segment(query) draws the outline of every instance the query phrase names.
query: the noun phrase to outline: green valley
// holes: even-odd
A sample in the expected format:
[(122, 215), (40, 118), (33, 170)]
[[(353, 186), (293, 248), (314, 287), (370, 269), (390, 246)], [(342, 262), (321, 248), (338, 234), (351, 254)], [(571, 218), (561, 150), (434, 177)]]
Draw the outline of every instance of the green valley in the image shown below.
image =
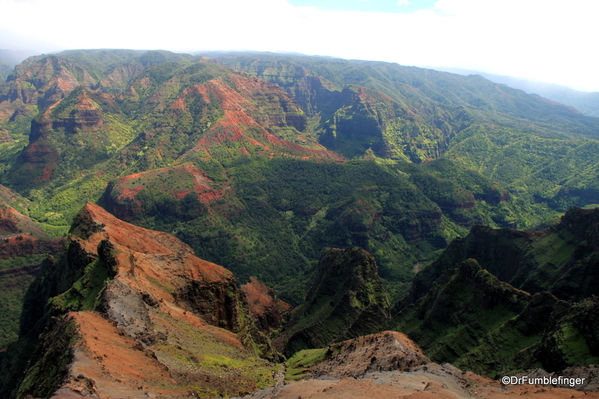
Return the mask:
[[(148, 276), (146, 294), (126, 294), (147, 305), (144, 321), (157, 309), (156, 292), (202, 319), (209, 312), (216, 329), (220, 318), (236, 320), (225, 328), (251, 347), (243, 364), (260, 350), (276, 359), (270, 340), (289, 358), (300, 349), (320, 347), (388, 328), (406, 333), (435, 361), (448, 362), (491, 376), (537, 366), (552, 370), (588, 365), (598, 358), (595, 334), (584, 326), (596, 312), (597, 205), (599, 200), (599, 121), (567, 107), (485, 79), (387, 63), (264, 53), (178, 54), (164, 51), (78, 50), (31, 57), (16, 67), (0, 85), (0, 231), (3, 237), (0, 286), (9, 288), (1, 347), (26, 345), (25, 351), (34, 351), (32, 341), (16, 343), (18, 308), (34, 275), (39, 276), (31, 286), (42, 292), (38, 313), (21, 317), (21, 333), (55, 314), (89, 311), (108, 312), (99, 301), (114, 271), (105, 262), (126, 262), (103, 241), (83, 243), (106, 226), (85, 232), (82, 216), (99, 206), (120, 220), (101, 214), (121, 229), (128, 222), (160, 241), (181, 240), (181, 251), (228, 269), (237, 280), (227, 280), (228, 292), (215, 291), (210, 300), (239, 301), (234, 315), (183, 303), (206, 300), (193, 285), (174, 288)], [(274, 289), (277, 297), (296, 307), (287, 324), (277, 327), (270, 338), (254, 329), (236, 286), (252, 277)], [(184, 351), (158, 333), (150, 345), (165, 345), (171, 362)], [(77, 264), (78, 276), (57, 276), (53, 268)], [(161, 329), (167, 332), (172, 314), (163, 309)], [(1, 361), (19, 363), (6, 351)], [(245, 373), (240, 386), (253, 386)], [(181, 326), (200, 322), (188, 316)], [(489, 348), (497, 348), (496, 358), (488, 357)], [(186, 330), (180, 336), (191, 340), (192, 333)], [(61, 344), (73, 346), (73, 336)]]

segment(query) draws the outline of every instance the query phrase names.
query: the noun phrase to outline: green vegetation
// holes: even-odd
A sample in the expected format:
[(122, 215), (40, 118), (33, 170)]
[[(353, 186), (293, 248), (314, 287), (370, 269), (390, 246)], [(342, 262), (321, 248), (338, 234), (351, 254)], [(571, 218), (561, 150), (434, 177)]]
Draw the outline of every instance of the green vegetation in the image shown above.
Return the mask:
[(0, 275), (0, 348), (4, 348), (10, 343), (16, 341), (18, 337), (20, 316), (22, 311), (23, 301), (27, 288), (34, 278), (34, 276), (26, 272)]
[[(50, 56), (34, 57), (18, 68), (32, 72), (31, 77), (17, 80), (24, 90), (47, 90), (44, 85), (53, 79), (52, 73), (70, 73), (80, 85), (72, 91), (52, 94), (60, 100), (51, 112), (53, 121), (50, 128), (39, 118), (40, 127), (25, 151), (27, 158), (19, 155), (26, 143), (30, 120), (38, 111), (29, 103), (20, 104), (4, 101), (4, 106), (19, 107), (19, 117), (0, 123), (16, 141), (2, 144), (2, 182), (28, 195), (34, 202), (35, 218), (54, 226), (68, 226), (77, 209), (87, 200), (97, 200), (108, 181), (123, 175), (169, 166), (184, 159), (193, 161), (216, 180), (244, 150), (260, 157), (260, 148), (221, 140), (210, 150), (211, 158), (188, 151), (224, 116), (220, 99), (212, 91), (190, 96), (189, 86), (219, 80), (241, 94), (248, 95), (252, 108), (247, 110), (259, 122), (276, 116), (285, 122), (270, 125), (270, 131), (276, 136), (308, 148), (318, 148), (306, 136), (350, 157), (358, 157), (369, 153), (377, 157), (418, 162), (433, 158), (447, 157), (486, 176), (499, 185), (497, 196), (509, 195), (519, 209), (488, 209), (482, 204), (477, 215), (466, 215), (462, 225), (477, 223), (532, 229), (549, 224), (572, 205), (586, 206), (594, 195), (596, 162), (592, 142), (584, 138), (595, 134), (596, 121), (572, 114), (568, 109), (540, 101), (521, 92), (493, 84), (479, 77), (465, 77), (389, 64), (261, 54), (219, 56), (222, 62), (278, 84), (295, 98), (301, 109), (286, 100), (282, 111), (265, 95), (250, 94), (227, 76), (233, 71), (221, 65), (203, 62), (201, 58), (159, 51), (145, 52), (122, 50), (77, 50)], [(439, 183), (432, 193), (446, 211), (470, 200), (469, 194)], [(42, 154), (36, 148), (44, 148), (42, 164), (24, 161)], [(240, 126), (251, 137), (260, 141), (262, 133)], [(51, 67), (46, 75), (37, 75), (40, 63)], [(211, 133), (211, 137), (229, 133), (219, 130)], [(435, 177), (445, 180), (443, 169)], [(82, 100), (92, 109), (84, 112)], [(432, 183), (430, 179), (419, 180), (418, 184)], [(312, 95), (305, 90), (315, 84)], [(453, 210), (457, 218), (464, 212)], [(39, 103), (40, 109), (51, 104)]]
[(50, 299), (49, 304), (53, 312), (60, 315), (65, 314), (70, 311), (95, 310), (100, 305), (102, 292), (111, 277), (111, 272), (109, 268), (102, 259), (98, 259), (89, 264), (85, 269), (81, 278), (74, 282), (72, 286), (67, 291)]
[(354, 247), (343, 249), (333, 249), (319, 262), (313, 284), (308, 293), (306, 303), (293, 310), (289, 322), (278, 339), (284, 346), (283, 354), (290, 356), (302, 349), (319, 348), (354, 337), (378, 332), (389, 316), (390, 303), (378, 275), (378, 269), (373, 256), (360, 248)]
[(580, 300), (599, 293), (594, 286), (596, 279), (594, 269), (598, 255), (589, 245), (597, 240), (594, 225), (599, 219), (599, 211), (573, 208), (562, 219), (560, 223), (542, 231), (535, 233), (505, 229), (492, 229), (477, 225), (466, 237), (457, 239), (428, 267), (416, 276), (412, 292), (414, 301), (427, 293), (433, 286), (435, 281), (447, 271), (469, 258), (474, 258), (485, 268), (502, 280), (517, 288), (533, 293), (544, 291), (550, 291), (562, 299)]
[(328, 350), (330, 348), (321, 348), (319, 349), (306, 349), (297, 352), (285, 362), (286, 372), (286, 381), (294, 381), (299, 380), (307, 376), (307, 369), (326, 359)]
[(156, 346), (160, 359), (174, 371), (181, 370), (194, 374), (204, 376), (202, 384), (195, 382), (184, 383), (185, 386), (192, 390), (200, 397), (237, 395), (243, 392), (250, 392), (272, 385), (274, 374), (278, 366), (254, 356), (248, 356), (245, 351), (240, 351), (238, 347), (226, 339), (217, 339), (214, 335), (176, 318), (160, 313), (155, 316), (161, 318), (166, 317), (165, 324), (159, 323), (155, 324), (156, 332), (170, 338), (164, 342)]
[(438, 362), (453, 362), (466, 356), (471, 350), (479, 345), (480, 340), (500, 327), (524, 309), (528, 300), (527, 295), (521, 293), (504, 283), (500, 283), (497, 278), (481, 268), (476, 261), (469, 259), (459, 269), (449, 272), (436, 282), (434, 288), (418, 303), (403, 310), (396, 318), (399, 322), (393, 326), (394, 330), (403, 332), (420, 345), (431, 359)]
[(7, 269), (20, 268), (25, 266), (38, 265), (46, 258), (46, 254), (37, 254), (35, 255), (30, 255), (18, 257), (12, 257), (8, 259), (4, 260), (5, 259), (0, 259), (0, 271)]
[[(535, 230), (554, 225), (571, 206), (594, 207), (599, 193), (599, 121), (476, 76), (466, 77), (385, 63), (269, 54), (219, 54), (218, 61), (161, 51), (79, 50), (27, 59), (0, 88), (0, 182), (20, 194), (0, 191), (0, 200), (39, 222), (49, 237), (63, 236), (80, 208), (87, 201), (98, 202), (119, 216), (145, 227), (170, 232), (192, 246), (198, 256), (231, 269), (242, 283), (251, 275), (274, 287), (282, 298), (298, 306), (305, 301), (310, 282), (318, 273), (317, 262), (329, 248), (363, 247), (373, 255), (392, 303), (413, 304), (395, 324), (417, 336), (437, 359), (451, 359), (461, 365), (487, 372), (504, 357), (504, 370), (516, 370), (538, 345), (561, 348), (563, 360), (536, 359), (543, 364), (583, 363), (598, 356), (585, 329), (576, 324), (552, 325), (555, 343), (540, 340), (540, 332), (523, 331), (521, 306), (501, 305), (478, 309), (468, 279), (448, 277), (451, 270), (471, 256), (500, 280), (533, 293), (548, 290), (560, 297), (578, 301), (596, 292), (594, 227), (584, 221), (595, 214), (566, 214), (573, 228), (564, 224), (533, 234), (511, 230)], [(110, 271), (100, 259), (73, 270), (66, 264), (48, 260), (36, 285), (41, 297), (26, 296), (25, 307), (32, 314), (24, 319), (20, 331), (31, 329), (43, 315), (48, 297), (57, 313), (73, 309), (93, 309)], [(311, 309), (311, 316), (326, 316), (326, 308), (336, 297), (324, 294), (298, 309)], [(459, 301), (452, 311), (429, 296), (430, 309), (416, 311), (416, 299), (424, 298), (432, 289), (448, 303)], [(476, 272), (479, 284), (511, 291), (486, 272)], [(237, 362), (226, 355), (205, 361), (216, 368)], [(345, 324), (342, 316), (323, 327), (325, 337)], [(351, 308), (364, 310), (369, 299), (350, 297)], [(5, 300), (11, 315), (19, 296)], [(65, 273), (60, 279), (48, 273), (51, 266)], [(449, 320), (431, 318), (449, 313), (455, 315)], [(171, 355), (182, 361), (186, 355), (175, 351)], [(464, 290), (469, 303), (459, 303)], [(30, 261), (12, 260), (8, 266)], [(497, 356), (485, 356), (493, 347)]]
[[(167, 169), (144, 175), (111, 186), (101, 203), (108, 209), (117, 204), (139, 210), (133, 221), (147, 228), (168, 231), (192, 246), (200, 257), (231, 269), (241, 281), (252, 275), (271, 285), (279, 284), (279, 292), (285, 299), (300, 304), (305, 294), (302, 288), (303, 273), (310, 273), (325, 248), (361, 246), (374, 255), (380, 268), (380, 272), (395, 299), (404, 294), (414, 274), (414, 265), (428, 261), (457, 236), (465, 233), (471, 224), (483, 221), (495, 227), (516, 212), (509, 201), (501, 202), (495, 193), (501, 191), (487, 179), (447, 160), (434, 161), (420, 166), (404, 163), (386, 165), (372, 161), (354, 161), (344, 164), (333, 164), (285, 159), (245, 159), (232, 164), (228, 169), (230, 190), (225, 197), (210, 203), (207, 208), (194, 202), (191, 192), (179, 201), (175, 200), (175, 192), (188, 189), (187, 178), (179, 170)], [(454, 173), (443, 183), (453, 188), (442, 200), (432, 191), (434, 186), (421, 184), (424, 179), (439, 182), (429, 171), (438, 163), (443, 163), (438, 167)], [(118, 196), (126, 189), (142, 188), (134, 201), (118, 200)], [(453, 201), (454, 207), (443, 214), (444, 201)], [(465, 204), (460, 198), (465, 195), (473, 200)], [(157, 191), (141, 187), (158, 187)]]
[(499, 281), (496, 277), (481, 268), (475, 260), (469, 259), (458, 269), (451, 270), (437, 280), (434, 287), (419, 301), (403, 310), (396, 316), (393, 328), (406, 334), (423, 348), (425, 352), (434, 362), (450, 362), (461, 368), (470, 370), (493, 378), (523, 370), (539, 360), (537, 349), (543, 336), (543, 331), (549, 329), (551, 322), (550, 316), (555, 306), (556, 299), (547, 294), (532, 298), (527, 294)]
[(20, 398), (24, 397), (28, 394), (32, 394), (38, 397), (49, 397), (57, 388), (66, 375), (68, 370), (68, 366), (72, 358), (72, 348), (78, 338), (75, 323), (74, 321), (59, 320), (54, 323), (63, 325), (47, 330), (40, 340), (48, 345), (46, 351), (42, 353), (35, 363), (30, 366), (19, 387), (16, 397)]

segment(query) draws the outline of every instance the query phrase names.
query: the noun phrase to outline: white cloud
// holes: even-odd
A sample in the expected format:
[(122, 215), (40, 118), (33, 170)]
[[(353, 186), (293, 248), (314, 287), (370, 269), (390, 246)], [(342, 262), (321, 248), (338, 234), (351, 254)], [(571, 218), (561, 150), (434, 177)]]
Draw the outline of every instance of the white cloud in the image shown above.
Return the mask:
[(310, 7), (296, 7), (283, 0), (222, 0), (218, 2), (205, 0), (171, 0), (167, 3), (148, 0), (111, 0), (82, 2), (78, 0), (0, 0), (3, 17), (0, 23), (1, 45), (6, 48), (11, 44), (6, 38), (9, 34), (15, 45), (37, 43), (45, 49), (84, 48), (158, 48), (181, 51), (229, 49), (233, 50), (290, 51), (332, 56), (389, 61), (407, 65), (460, 67), (524, 77), (599, 90), (599, 80), (596, 76), (599, 65), (594, 54), (596, 32), (594, 20), (599, 13), (599, 3), (594, 0), (571, 0), (567, 2), (531, 0), (438, 0), (433, 10), (423, 10), (407, 14), (347, 11), (325, 11)]

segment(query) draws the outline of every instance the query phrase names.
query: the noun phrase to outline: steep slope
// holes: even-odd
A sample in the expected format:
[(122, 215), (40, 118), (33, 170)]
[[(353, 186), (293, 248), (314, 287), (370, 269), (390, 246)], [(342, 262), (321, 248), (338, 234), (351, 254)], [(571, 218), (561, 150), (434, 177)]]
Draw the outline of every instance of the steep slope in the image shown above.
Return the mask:
[(373, 256), (360, 248), (355, 247), (344, 249), (333, 249), (318, 263), (316, 276), (305, 303), (293, 311), (286, 327), (274, 342), (288, 356), (302, 349), (317, 348), (345, 339), (367, 334), (376, 331), (389, 316), (389, 300), (379, 279), (377, 266)]
[(367, 81), (355, 77), (364, 75), (356, 66), (340, 60), (326, 61), (309, 57), (289, 57), (274, 55), (253, 54), (249, 57), (242, 54), (217, 57), (222, 61), (236, 69), (243, 70), (279, 85), (292, 95), (310, 118), (313, 129), (312, 134), (324, 145), (349, 157), (361, 156), (368, 150), (381, 157), (408, 160), (419, 162), (425, 159), (438, 157), (445, 151), (450, 138), (455, 133), (448, 122), (452, 114), (430, 103), (409, 101), (405, 96), (397, 97), (397, 93), (376, 85), (369, 85)]
[(292, 310), (292, 306), (277, 298), (273, 289), (261, 283), (254, 278), (250, 278), (250, 281), (240, 287), (246, 298), (253, 321), (260, 330), (268, 334), (281, 328), (283, 324), (287, 321), (289, 314)]
[[(333, 59), (321, 57), (298, 56), (262, 53), (233, 53), (213, 55), (226, 64), (282, 86), (291, 94), (299, 98), (312, 100), (312, 105), (330, 103), (322, 100), (323, 89), (330, 91), (340, 90), (347, 85), (360, 86), (375, 90), (389, 97), (418, 116), (418, 125), (434, 137), (437, 130), (445, 130), (441, 127), (445, 121), (452, 127), (460, 126), (454, 122), (462, 121), (467, 126), (485, 119), (506, 126), (516, 127), (522, 124), (517, 119), (521, 118), (535, 124), (532, 128), (539, 134), (546, 134), (550, 132), (572, 134), (572, 126), (579, 133), (597, 138), (598, 120), (584, 116), (569, 107), (543, 100), (507, 86), (494, 83), (479, 76), (463, 76), (421, 68), (408, 67), (382, 62)], [(503, 116), (484, 115), (489, 110), (498, 111)], [(316, 113), (325, 107), (316, 108)], [(464, 119), (464, 113), (470, 117)], [(453, 132), (461, 130), (464, 126)]]
[(219, 189), (218, 184), (192, 163), (187, 163), (178, 167), (155, 169), (126, 176), (109, 183), (107, 188), (99, 202), (102, 206), (117, 217), (127, 220), (142, 219), (148, 217), (159, 217), (177, 221), (189, 220), (203, 215), (207, 210), (203, 203), (210, 203), (222, 197), (227, 192), (225, 188)]
[(485, 268), (502, 280), (518, 288), (534, 293), (545, 290), (553, 293), (562, 299), (578, 300), (597, 294), (597, 236), (596, 226), (599, 216), (599, 209), (587, 209), (573, 208), (565, 214), (559, 223), (547, 229), (535, 232), (529, 232), (506, 229), (495, 230), (482, 226), (475, 226), (466, 237), (454, 240), (438, 259), (416, 276), (409, 300), (414, 301), (420, 298), (433, 286), (433, 282), (445, 272), (469, 258), (474, 258)]
[[(36, 397), (47, 397), (57, 393), (77, 392), (116, 398), (129, 395), (183, 397), (193, 393), (202, 397), (251, 391), (261, 384), (269, 384), (272, 373), (266, 361), (259, 359), (258, 354), (275, 356), (266, 339), (251, 322), (247, 306), (232, 274), (224, 268), (196, 258), (190, 248), (168, 234), (147, 230), (122, 222), (94, 204), (88, 204), (79, 213), (72, 228), (66, 256), (53, 263), (46, 263), (27, 295), (21, 327), (21, 344), (30, 351), (37, 341), (37, 335), (45, 327), (44, 333), (34, 352), (16, 394), (20, 398), (30, 394)], [(11, 389), (11, 381), (5, 380), (4, 393)]]
[(22, 212), (26, 212), (30, 204), (29, 201), (6, 187), (0, 185), (0, 347), (4, 347), (17, 339), (23, 300), (28, 287), (39, 270), (40, 264), (47, 255), (55, 255), (63, 252), (65, 242), (65, 238), (58, 238), (48, 239), (45, 231), (40, 225), (13, 207), (19, 208)]
[[(576, 110), (476, 76), (465, 77), (442, 72), (378, 62), (340, 60), (315, 57), (254, 53), (249, 54), (234, 53), (215, 56), (224, 63), (279, 85), (292, 95), (310, 117), (314, 138), (349, 157), (368, 150), (379, 157), (409, 160), (418, 163), (430, 158), (447, 157), (481, 173), (513, 192), (528, 210), (520, 222), (530, 229), (550, 224), (571, 206), (585, 206), (593, 203), (597, 193), (596, 169), (599, 165), (595, 150), (599, 120), (581, 115)], [(539, 208), (530, 204), (543, 204)]]
[(380, 266), (381, 274), (394, 301), (405, 294), (413, 276), (454, 238), (465, 234), (473, 224), (524, 229), (548, 225), (570, 206), (595, 203), (598, 184), (595, 172), (599, 164), (594, 137), (598, 123), (567, 108), (476, 77), (464, 77), (392, 64), (277, 55), (225, 56), (214, 59), (158, 51), (82, 50), (32, 58), (21, 64), (0, 88), (0, 127), (5, 130), (0, 148), (0, 181), (29, 196), (28, 216), (57, 229), (67, 225), (85, 201), (92, 199), (127, 221), (172, 233), (190, 245), (201, 257), (231, 269), (243, 281), (253, 275), (277, 289), (284, 299), (294, 304), (302, 303), (321, 251), (334, 247), (360, 246), (372, 253)]
[(597, 307), (597, 220), (599, 210), (574, 208), (567, 213), (557, 225), (537, 232), (531, 232), (475, 226), (466, 237), (455, 239), (439, 257), (415, 276), (410, 294), (394, 306), (393, 321), (388, 327), (405, 333), (422, 347), (434, 361), (447, 362), (494, 378), (529, 368), (542, 368), (551, 372), (577, 366), (586, 366), (598, 362), (597, 338), (594, 332)]
[[(571, 204), (585, 205), (593, 201), (596, 183), (594, 141), (563, 140), (577, 136), (583, 125), (592, 128), (592, 120), (578, 117), (560, 106), (539, 102), (522, 93), (481, 80), (388, 64), (282, 56), (225, 57), (220, 60), (274, 83), (233, 71), (213, 60), (165, 52), (146, 52), (97, 50), (67, 52), (56, 55), (35, 57), (20, 65), (3, 88), (0, 104), (4, 116), (1, 122), (13, 142), (2, 143), (2, 181), (32, 196), (31, 216), (40, 221), (65, 227), (85, 200), (99, 197), (108, 181), (118, 179), (109, 191), (111, 200), (101, 203), (132, 221), (143, 206), (133, 191), (149, 185), (146, 198), (160, 190), (176, 200), (187, 191), (199, 193), (203, 203), (226, 202), (221, 214), (230, 215), (239, 211), (239, 200), (225, 195), (240, 174), (254, 174), (249, 158), (306, 158), (310, 160), (341, 162), (342, 157), (324, 149), (322, 143), (350, 157), (393, 158), (417, 162), (442, 156), (451, 157), (453, 162), (424, 167), (428, 175), (400, 166), (442, 211), (428, 209), (400, 225), (406, 244), (394, 239), (369, 247), (383, 267), (398, 260), (397, 251), (410, 252), (410, 267), (427, 257), (417, 254), (443, 248), (446, 241), (475, 223), (530, 228), (555, 218)], [(216, 233), (235, 254), (209, 258), (232, 267), (247, 248), (236, 250), (238, 234), (219, 226)], [(366, 246), (362, 237), (365, 223), (351, 223), (348, 204), (335, 209), (344, 217), (340, 222), (351, 234), (351, 244)], [(172, 224), (177, 218), (190, 219), (198, 216), (177, 208), (170, 216)], [(425, 236), (427, 251), (408, 249), (417, 238)], [(374, 221), (380, 220), (376, 202), (365, 209)], [(266, 231), (252, 232), (253, 243), (268, 239)], [(163, 194), (149, 201), (179, 206)], [(548, 114), (561, 116), (552, 129), (547, 128)], [(144, 217), (156, 217), (156, 207), (150, 206), (142, 211)], [(347, 245), (344, 237), (326, 246)], [(192, 176), (201, 176), (202, 184), (191, 184)], [(485, 181), (469, 168), (491, 177)], [(457, 227), (442, 220), (447, 215)], [(175, 232), (171, 226), (153, 226)], [(171, 185), (166, 176), (177, 175)], [(455, 174), (457, 164), (465, 165)], [(423, 227), (417, 220), (428, 220)]]
[(576, 90), (566, 86), (521, 78), (502, 75), (497, 75), (478, 71), (446, 68), (442, 68), (442, 70), (463, 75), (480, 75), (491, 81), (507, 85), (511, 87), (526, 91), (527, 93), (539, 95), (547, 99), (573, 107), (577, 109), (588, 116), (599, 117), (599, 92), (589, 92)]
[(418, 165), (407, 163), (386, 165), (372, 161), (354, 161), (341, 164), (316, 163), (305, 160), (274, 159), (264, 160), (257, 159), (234, 163), (227, 169), (228, 177), (216, 177), (191, 164), (134, 174), (111, 182), (99, 203), (114, 214), (145, 227), (171, 232), (188, 244), (203, 258), (223, 265), (233, 271), (241, 281), (254, 275), (269, 285), (279, 285), (279, 293), (285, 293), (285, 300), (297, 304), (303, 302), (308, 276), (297, 276), (318, 263), (322, 249), (351, 245), (361, 246), (375, 256), (383, 278), (389, 282), (390, 292), (394, 297), (404, 294), (413, 277), (415, 265), (430, 259), (433, 253), (446, 247), (447, 243), (477, 222), (495, 226), (515, 226), (521, 211), (505, 189), (480, 175), (448, 160), (437, 160)]
[(4, 171), (2, 181), (23, 194), (30, 195), (44, 188), (44, 200), (31, 209), (38, 219), (44, 219), (46, 214), (53, 214), (52, 224), (68, 224), (78, 208), (90, 197), (98, 197), (108, 180), (122, 176), (124, 171), (135, 173), (192, 161), (218, 178), (224, 171), (223, 165), (239, 158), (285, 156), (342, 161), (343, 157), (329, 151), (301, 133), (305, 126), (305, 115), (290, 97), (276, 86), (202, 58), (164, 52), (102, 51), (72, 51), (50, 56), (35, 57), (20, 65), (0, 89), (0, 125), (3, 129), (5, 156), (1, 160)]
[(428, 293), (412, 304), (404, 308), (394, 316), (393, 328), (403, 332), (420, 345), (428, 356), (436, 362), (450, 362), (458, 367), (496, 378), (526, 369), (540, 368), (552, 372), (575, 366), (587, 366), (598, 362), (597, 338), (594, 332), (595, 317), (599, 304), (595, 296), (576, 303), (563, 301), (545, 291), (532, 295), (501, 282), (473, 259), (468, 259), (457, 269), (451, 269), (436, 280)]
[[(250, 156), (283, 156), (338, 161), (343, 158), (326, 150), (325, 146), (347, 157), (374, 156), (420, 163), (430, 158), (449, 157), (489, 177), (516, 194), (528, 211), (520, 217), (528, 229), (547, 222), (572, 205), (590, 205), (599, 185), (592, 171), (598, 166), (593, 143), (584, 138), (597, 136), (598, 122), (564, 107), (482, 79), (382, 63), (261, 54), (220, 56), (217, 60), (158, 51), (140, 52), (125, 50), (84, 50), (31, 58), (19, 66), (0, 90), (0, 127), (4, 130), (2, 148), (3, 182), (24, 192), (42, 187), (51, 188), (35, 216), (40, 219), (53, 212), (56, 223), (66, 224), (89, 195), (98, 196), (107, 180), (129, 174), (191, 161), (215, 179), (224, 176), (232, 161)], [(222, 62), (260, 78), (230, 70)]]
[(0, 60), (0, 81), (4, 81), (12, 69), (10, 67), (5, 60), (1, 59)]
[(26, 233), (38, 238), (45, 238), (45, 233), (39, 225), (10, 206), (5, 204), (4, 202), (0, 202), (0, 237), (6, 237), (19, 234), (20, 233)]

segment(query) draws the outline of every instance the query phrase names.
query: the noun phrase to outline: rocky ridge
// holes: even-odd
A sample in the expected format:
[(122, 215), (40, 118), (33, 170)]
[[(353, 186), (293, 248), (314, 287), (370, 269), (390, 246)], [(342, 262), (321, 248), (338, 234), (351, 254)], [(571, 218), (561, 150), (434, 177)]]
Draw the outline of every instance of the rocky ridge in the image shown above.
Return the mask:
[[(391, 398), (415, 398), (422, 399), (445, 398), (450, 399), (481, 398), (518, 398), (523, 396), (537, 398), (599, 398), (599, 393), (595, 392), (573, 390), (566, 386), (536, 385), (506, 385), (494, 380), (461, 370), (448, 363), (440, 364), (432, 362), (422, 353), (421, 349), (401, 333), (387, 331), (346, 341), (319, 350), (321, 354), (314, 362), (313, 350), (299, 352), (286, 363), (288, 376), (298, 366), (307, 375), (301, 381), (292, 381), (245, 396), (244, 399), (259, 399), (274, 398), (285, 399), (310, 398), (317, 399), (377, 397), (382, 399)], [(598, 380), (593, 367), (583, 370), (577, 370), (575, 376), (593, 375), (585, 380), (588, 387), (594, 387)], [(532, 370), (521, 374), (533, 377), (549, 375)]]
[(574, 366), (586, 366), (597, 363), (599, 353), (596, 348), (597, 338), (592, 331), (596, 323), (594, 314), (599, 309), (596, 297), (591, 297), (577, 303), (561, 300), (548, 292), (539, 292), (533, 295), (510, 286), (482, 268), (475, 259), (466, 259), (459, 268), (449, 270), (435, 281), (433, 288), (424, 296), (414, 303), (402, 309), (394, 318), (393, 328), (403, 332), (420, 345), (433, 360), (439, 362), (450, 362), (459, 367), (495, 378), (523, 369), (539, 367), (551, 372), (558, 371)]
[[(17, 391), (17, 397), (59, 397), (97, 395), (116, 398), (125, 396), (150, 397), (157, 395), (172, 397), (186, 397), (194, 392), (200, 395), (251, 392), (261, 384), (268, 384), (272, 375), (269, 364), (257, 356), (275, 356), (266, 339), (251, 322), (246, 302), (231, 273), (224, 268), (196, 258), (190, 248), (168, 234), (146, 230), (118, 220), (96, 205), (88, 204), (79, 213), (72, 228), (66, 257), (43, 267), (40, 277), (32, 286), (25, 302), (25, 313), (22, 326), (22, 338), (27, 338), (27, 333), (47, 326)], [(227, 373), (228, 363), (235, 364), (234, 374)], [(46, 297), (49, 304), (44, 311)]]
[(410, 295), (404, 304), (416, 301), (429, 291), (434, 281), (445, 272), (469, 258), (475, 259), (483, 267), (499, 278), (515, 287), (534, 293), (548, 290), (563, 299), (581, 300), (592, 295), (598, 295), (597, 284), (597, 250), (598, 250), (596, 225), (599, 220), (599, 209), (591, 209), (571, 208), (553, 227), (534, 232), (520, 231), (508, 228), (494, 229), (484, 226), (474, 226), (467, 236), (453, 241), (440, 257), (415, 278)]
[(378, 274), (378, 267), (372, 255), (357, 246), (344, 249), (331, 249), (319, 263), (313, 284), (307, 295), (307, 302), (294, 310), (285, 329), (274, 343), (289, 356), (302, 349), (317, 348), (349, 338), (367, 334), (377, 330), (390, 317), (389, 312), (390, 304)]

